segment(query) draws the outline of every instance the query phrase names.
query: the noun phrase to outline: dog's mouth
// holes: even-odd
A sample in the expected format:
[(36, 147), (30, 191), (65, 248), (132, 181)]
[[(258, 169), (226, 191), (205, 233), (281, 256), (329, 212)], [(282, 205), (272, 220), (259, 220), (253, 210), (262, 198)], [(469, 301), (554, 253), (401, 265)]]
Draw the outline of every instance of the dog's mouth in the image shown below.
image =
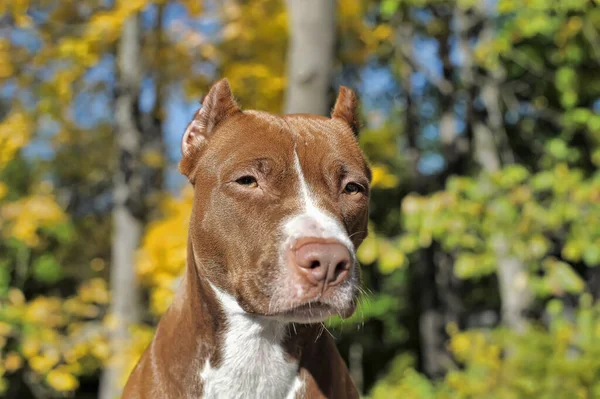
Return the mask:
[(347, 308), (341, 309), (321, 301), (312, 301), (275, 313), (273, 317), (282, 321), (300, 323), (317, 323), (322, 322), (332, 316), (337, 315), (343, 318), (349, 317), (354, 312), (354, 306), (353, 304)]

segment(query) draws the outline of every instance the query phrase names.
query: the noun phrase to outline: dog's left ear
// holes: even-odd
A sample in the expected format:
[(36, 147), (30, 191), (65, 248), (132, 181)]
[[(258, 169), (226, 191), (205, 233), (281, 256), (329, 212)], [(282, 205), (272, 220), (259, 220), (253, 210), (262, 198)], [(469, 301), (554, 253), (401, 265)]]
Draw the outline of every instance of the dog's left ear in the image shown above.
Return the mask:
[(350, 126), (355, 135), (357, 136), (359, 131), (358, 106), (358, 100), (353, 90), (344, 86), (340, 86), (339, 93), (334, 107), (331, 116), (334, 119), (338, 119), (343, 121)]

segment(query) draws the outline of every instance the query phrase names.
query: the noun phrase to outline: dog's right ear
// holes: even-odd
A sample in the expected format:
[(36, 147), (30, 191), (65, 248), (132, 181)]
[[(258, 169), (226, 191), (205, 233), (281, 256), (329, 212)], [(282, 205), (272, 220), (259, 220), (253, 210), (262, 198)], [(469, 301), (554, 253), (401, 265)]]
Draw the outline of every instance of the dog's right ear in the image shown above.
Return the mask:
[(203, 101), (202, 106), (196, 113), (193, 119), (186, 129), (181, 142), (181, 149), (183, 157), (179, 166), (180, 172), (191, 179), (190, 175), (193, 170), (195, 162), (194, 161), (195, 155), (204, 142), (209, 138), (214, 131), (217, 125), (228, 117), (236, 113), (241, 111), (233, 96), (227, 79), (222, 79), (213, 84)]
[(240, 111), (240, 108), (234, 99), (227, 79), (222, 79), (213, 84), (202, 103), (202, 107), (196, 113), (193, 119), (186, 129), (182, 141), (181, 146), (182, 154), (184, 157), (196, 146), (211, 135), (217, 125), (232, 114)]

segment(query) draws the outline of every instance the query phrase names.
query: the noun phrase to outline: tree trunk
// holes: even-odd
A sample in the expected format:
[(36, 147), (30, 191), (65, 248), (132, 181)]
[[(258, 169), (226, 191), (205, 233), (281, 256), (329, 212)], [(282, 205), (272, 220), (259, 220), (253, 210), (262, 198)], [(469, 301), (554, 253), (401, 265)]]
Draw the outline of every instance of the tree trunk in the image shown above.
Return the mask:
[[(528, 274), (524, 262), (510, 252), (509, 243), (509, 238), (500, 233), (492, 242), (498, 260), (497, 271), (502, 307), (502, 320), (509, 327), (518, 332), (523, 332), (527, 324), (525, 312), (532, 306), (533, 296), (528, 285)], [(499, 83), (497, 79), (498, 71), (487, 78), (481, 89), (481, 96), (488, 115), (486, 123), (480, 122), (475, 128), (475, 151), (476, 157), (483, 169), (490, 172), (497, 171), (502, 164), (500, 153), (504, 155), (504, 163), (510, 163), (512, 159), (512, 153), (507, 149), (500, 151), (501, 144), (506, 134), (504, 128), (500, 100)]]
[(348, 366), (352, 380), (360, 393), (364, 393), (364, 381), (363, 358), (363, 344), (356, 342), (350, 345), (349, 353)]
[[(498, 171), (503, 164), (513, 163), (513, 155), (508, 147), (503, 115), (500, 100), (500, 85), (504, 79), (505, 73), (500, 65), (494, 70), (490, 71), (482, 78), (480, 96), (487, 113), (487, 118), (476, 117), (473, 125), (474, 139), (474, 158), (484, 171), (493, 172)], [(505, 325), (518, 332), (523, 332), (527, 324), (526, 312), (532, 305), (533, 295), (528, 284), (528, 275), (526, 267), (522, 260), (512, 254), (509, 247), (509, 238), (504, 233), (500, 233), (491, 241), (498, 260), (497, 271), (502, 307), (502, 320)], [(484, 27), (480, 36), (480, 40), (487, 40), (494, 34), (492, 25), (489, 18), (485, 18)], [(477, 10), (479, 19), (486, 16), (484, 10)]]
[(423, 255), (422, 261), (414, 271), (416, 282), (413, 286), (419, 299), (419, 332), (421, 360), (421, 366), (424, 372), (428, 377), (432, 378), (441, 377), (444, 373), (442, 365), (445, 337), (443, 332), (444, 326), (443, 315), (439, 308), (438, 294), (436, 280), (436, 271), (434, 255), (435, 249), (431, 247), (422, 251)]
[[(396, 50), (396, 56), (401, 62), (398, 68), (398, 79), (405, 102), (404, 117), (402, 122), (403, 128), (403, 132), (407, 142), (406, 156), (410, 170), (410, 174), (415, 186), (419, 184), (425, 180), (419, 171), (418, 166), (421, 155), (418, 143), (419, 129), (418, 106), (413, 88), (412, 78), (415, 72), (414, 66), (416, 63), (412, 40), (414, 36), (414, 28), (411, 21), (407, 20), (401, 20), (397, 29)], [(417, 187), (416, 191), (420, 193), (422, 189)], [(403, 12), (400, 14), (404, 15), (407, 13)]]
[[(431, 378), (438, 378), (444, 375), (452, 364), (452, 358), (445, 344), (447, 340), (446, 327), (450, 322), (459, 326), (463, 309), (460, 280), (453, 275), (453, 265), (451, 260), (444, 255), (435, 244), (426, 249), (427, 266), (422, 269), (428, 269), (419, 287), (422, 296), (421, 300), (422, 310), (419, 323), (419, 328), (421, 337), (422, 365), (424, 373)], [(436, 85), (439, 91), (439, 106), (440, 110), (439, 135), (446, 166), (445, 175), (463, 174), (468, 147), (465, 139), (458, 134), (457, 119), (455, 112), (455, 107), (458, 93), (457, 86), (454, 82), (454, 67), (450, 58), (451, 46), (451, 15), (440, 13), (436, 7), (432, 7), (432, 13), (444, 14), (438, 18), (444, 24), (436, 38), (439, 45), (439, 58), (442, 64), (442, 78)], [(408, 36), (406, 40), (414, 40)]]
[(116, 319), (110, 332), (111, 349), (117, 360), (109, 364), (102, 376), (99, 399), (113, 399), (120, 396), (125, 371), (123, 362), (117, 361), (130, 337), (129, 330), (132, 324), (140, 321), (140, 307), (139, 288), (136, 280), (134, 255), (141, 238), (143, 223), (143, 210), (141, 161), (142, 133), (138, 125), (139, 110), (138, 103), (142, 76), (140, 42), (139, 15), (132, 15), (125, 23), (117, 51), (118, 89), (115, 107), (117, 168), (114, 178), (114, 193), (112, 254), (110, 284), (112, 295), (110, 314)]
[(321, 115), (327, 115), (329, 111), (329, 102), (328, 93), (331, 83), (335, 36), (335, 8), (336, 4), (334, 0), (287, 0), (288, 13), (290, 29), (290, 40), (287, 60), (288, 64), (288, 87), (286, 95), (284, 113), (309, 113)]
[(533, 296), (528, 286), (528, 275), (525, 266), (521, 260), (509, 253), (507, 237), (500, 235), (494, 239), (492, 243), (498, 259), (497, 272), (502, 305), (502, 321), (509, 327), (519, 333), (524, 332), (527, 322), (525, 312), (532, 305)]

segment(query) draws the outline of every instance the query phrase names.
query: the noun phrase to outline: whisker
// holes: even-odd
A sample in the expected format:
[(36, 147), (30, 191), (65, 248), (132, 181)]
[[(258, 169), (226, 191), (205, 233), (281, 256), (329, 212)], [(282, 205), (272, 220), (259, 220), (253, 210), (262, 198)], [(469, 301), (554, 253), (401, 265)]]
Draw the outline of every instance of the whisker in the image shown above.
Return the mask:
[(363, 234), (368, 232), (366, 231), (358, 231), (356, 232), (355, 232), (348, 236), (350, 237), (347, 238), (352, 238), (354, 236), (358, 234)]
[(335, 338), (335, 336), (329, 331), (325, 325), (325, 324), (322, 323), (324, 331), (328, 331), (327, 332), (334, 340)]
[(325, 328), (325, 327), (324, 323), (320, 323), (321, 327), (319, 333), (318, 333), (316, 338), (314, 342), (316, 343), (322, 334)]

